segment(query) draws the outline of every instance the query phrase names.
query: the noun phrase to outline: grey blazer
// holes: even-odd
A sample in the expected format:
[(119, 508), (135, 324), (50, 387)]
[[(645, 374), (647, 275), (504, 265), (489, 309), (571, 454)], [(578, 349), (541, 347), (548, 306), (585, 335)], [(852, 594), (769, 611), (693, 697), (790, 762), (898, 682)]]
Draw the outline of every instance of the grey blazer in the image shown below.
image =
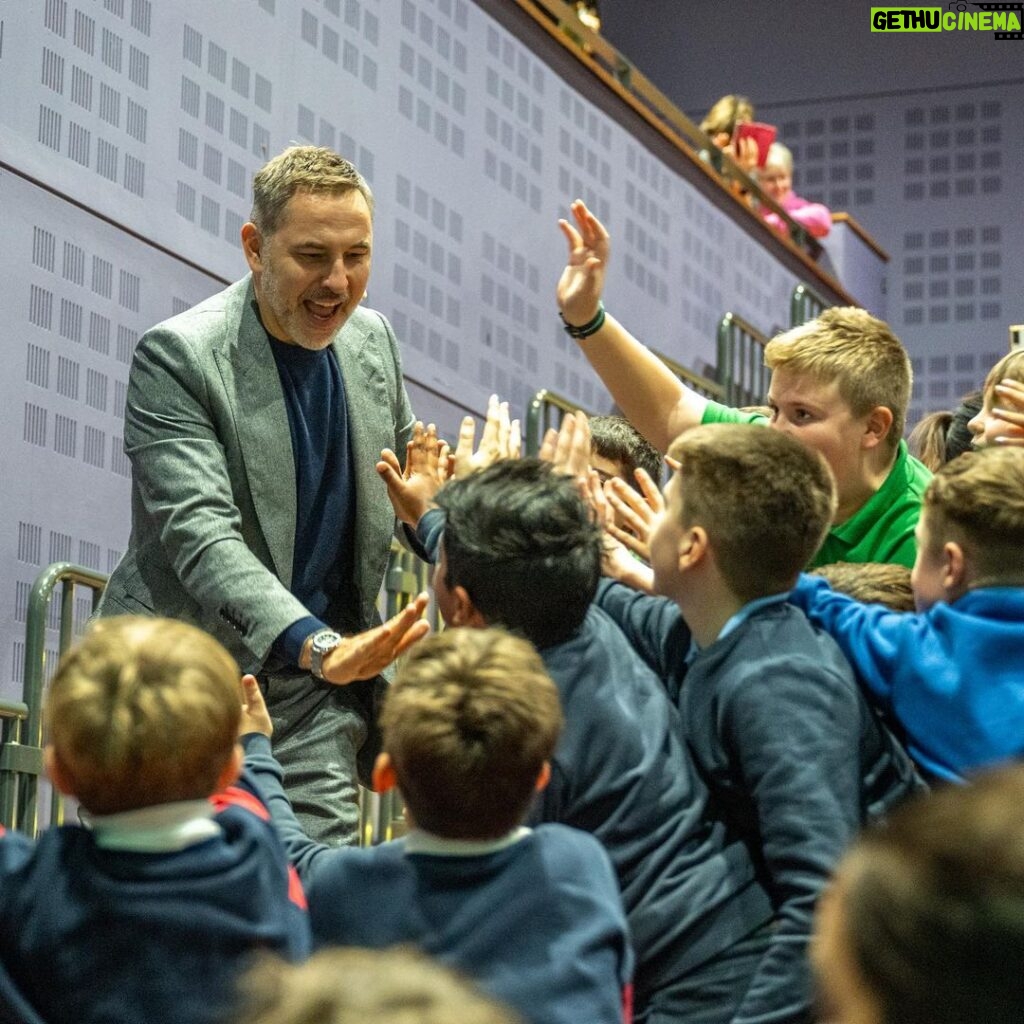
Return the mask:
[[(110, 578), (98, 614), (135, 613), (164, 615), (192, 622), (221, 640), (247, 672), (260, 669), (279, 633), (309, 612), (290, 592), (296, 513), (296, 480), (286, 406), (270, 344), (257, 314), (251, 275), (145, 333), (136, 350), (129, 377), (125, 418), (125, 450), (132, 463), (132, 528), (127, 550)], [(359, 306), (333, 342), (346, 390), (356, 496), (354, 577), (340, 586), (355, 589), (359, 623), (331, 623), (360, 630), (379, 621), (375, 605), (386, 567), (395, 520), (385, 489), (374, 468), (382, 448), (391, 447), (402, 458), (414, 419), (403, 382), (396, 339), (384, 316)], [(351, 592), (331, 596), (341, 603)]]

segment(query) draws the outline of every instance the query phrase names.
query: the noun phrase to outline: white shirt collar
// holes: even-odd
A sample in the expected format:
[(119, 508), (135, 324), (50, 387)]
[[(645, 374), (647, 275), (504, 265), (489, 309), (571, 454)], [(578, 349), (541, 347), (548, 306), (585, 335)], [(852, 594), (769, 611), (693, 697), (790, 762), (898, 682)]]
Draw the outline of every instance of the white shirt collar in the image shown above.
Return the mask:
[(495, 840), (464, 840), (441, 837), (418, 829), (413, 830), (404, 838), (405, 852), (409, 854), (430, 854), (460, 857), (481, 856), (499, 851), (513, 845), (530, 835), (532, 830), (526, 827), (520, 827)]
[(189, 800), (158, 805), (107, 815), (91, 815), (83, 809), (79, 814), (83, 824), (92, 831), (97, 845), (103, 849), (151, 853), (179, 851), (221, 834), (221, 827), (214, 819), (215, 810), (209, 800)]

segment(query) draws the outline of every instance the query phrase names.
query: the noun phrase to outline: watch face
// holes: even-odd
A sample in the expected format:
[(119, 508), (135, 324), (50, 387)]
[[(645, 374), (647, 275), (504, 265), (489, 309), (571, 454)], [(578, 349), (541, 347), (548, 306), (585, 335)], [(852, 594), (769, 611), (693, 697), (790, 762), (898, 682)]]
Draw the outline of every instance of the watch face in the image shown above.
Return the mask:
[(322, 631), (314, 636), (312, 643), (312, 649), (320, 653), (326, 653), (332, 650), (341, 642), (342, 638), (338, 633), (327, 631)]

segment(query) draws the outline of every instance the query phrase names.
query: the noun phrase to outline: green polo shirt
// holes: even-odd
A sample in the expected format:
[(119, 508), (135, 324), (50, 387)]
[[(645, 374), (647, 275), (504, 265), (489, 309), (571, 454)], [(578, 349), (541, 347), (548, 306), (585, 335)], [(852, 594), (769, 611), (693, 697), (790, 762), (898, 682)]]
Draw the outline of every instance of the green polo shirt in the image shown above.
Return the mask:
[[(893, 468), (879, 489), (852, 517), (830, 529), (822, 546), (807, 568), (838, 562), (864, 563), (869, 562), (893, 563), (913, 567), (916, 553), (914, 532), (919, 516), (923, 494), (931, 478), (931, 473), (920, 461), (910, 455), (905, 441), (901, 440)], [(765, 425), (769, 421), (758, 413), (747, 413), (709, 401), (703, 417), (702, 423), (747, 423)]]

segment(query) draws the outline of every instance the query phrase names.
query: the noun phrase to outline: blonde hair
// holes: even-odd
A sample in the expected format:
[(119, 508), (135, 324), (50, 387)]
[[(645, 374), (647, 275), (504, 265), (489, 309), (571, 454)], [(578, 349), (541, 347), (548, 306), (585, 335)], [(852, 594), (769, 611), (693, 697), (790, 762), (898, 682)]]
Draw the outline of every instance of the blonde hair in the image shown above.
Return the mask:
[(791, 152), (788, 147), (779, 142), (772, 142), (769, 148), (766, 161), (766, 166), (771, 165), (782, 165), (790, 175), (793, 170), (793, 157)]
[(468, 980), (410, 947), (394, 947), (390, 949), (325, 949), (302, 964), (294, 965), (269, 957), (259, 962), (241, 982), (242, 1008), (236, 1019), (239, 1024), (457, 1024), (524, 1024), (516, 1013), (478, 991)]
[(963, 454), (939, 468), (926, 490), (923, 499), (924, 514), (933, 544), (941, 544), (952, 533), (965, 549), (973, 564), (975, 577), (989, 583), (1003, 579), (1019, 584), (1024, 582), (1024, 448), (993, 446)]
[(700, 124), (701, 130), (713, 138), (718, 134), (725, 133), (731, 137), (738, 122), (743, 121), (752, 121), (754, 116), (754, 108), (750, 100), (745, 96), (734, 94), (729, 94), (716, 101)]
[(533, 645), (500, 629), (454, 629), (426, 638), (413, 648), (386, 697), (380, 717), (383, 748), (392, 759), (400, 791), (416, 824), (431, 833), (451, 838), (487, 839), (502, 836), (520, 823), (534, 795), (537, 780), (544, 763), (552, 756), (563, 722), (558, 692)]
[(848, 595), (861, 602), (882, 604), (895, 611), (912, 611), (916, 608), (910, 580), (911, 571), (907, 566), (891, 563), (855, 563), (837, 562), (818, 567), (811, 572), (826, 579), (834, 590)]
[(1010, 352), (1001, 358), (988, 373), (983, 386), (983, 399), (990, 399), (995, 385), (1004, 379), (1010, 379), (1024, 383), (1024, 350), (1019, 349)]
[(896, 451), (905, 426), (906, 411), (911, 392), (912, 372), (909, 357), (899, 340), (886, 323), (858, 307), (834, 307), (824, 311), (817, 318), (777, 336), (765, 346), (765, 363), (772, 370), (783, 368), (809, 376), (821, 383), (835, 382), (842, 398), (856, 417), (865, 416), (878, 406), (888, 407), (894, 420), (885, 441), (891, 453)]
[(350, 162), (328, 148), (309, 146), (291, 146), (268, 162), (255, 176), (253, 182), (253, 203), (250, 219), (264, 236), (272, 235), (282, 222), (286, 205), (297, 192), (334, 195), (356, 190), (362, 194), (372, 215), (374, 207), (373, 195), (365, 179)]
[(719, 571), (732, 593), (746, 601), (785, 591), (793, 586), (798, 574), (820, 547), (836, 509), (836, 497), (833, 477), (823, 457), (779, 430), (750, 430), (746, 424), (703, 425), (684, 432), (670, 447), (669, 455), (679, 462), (683, 526), (701, 525), (707, 533)]
[(221, 644), (191, 625), (166, 619), (125, 616), (98, 620), (62, 659), (48, 691), (44, 713), (54, 754), (77, 798), (88, 811), (105, 814), (176, 801), (205, 798), (213, 792), (234, 751), (241, 712), (241, 695), (238, 666)]

